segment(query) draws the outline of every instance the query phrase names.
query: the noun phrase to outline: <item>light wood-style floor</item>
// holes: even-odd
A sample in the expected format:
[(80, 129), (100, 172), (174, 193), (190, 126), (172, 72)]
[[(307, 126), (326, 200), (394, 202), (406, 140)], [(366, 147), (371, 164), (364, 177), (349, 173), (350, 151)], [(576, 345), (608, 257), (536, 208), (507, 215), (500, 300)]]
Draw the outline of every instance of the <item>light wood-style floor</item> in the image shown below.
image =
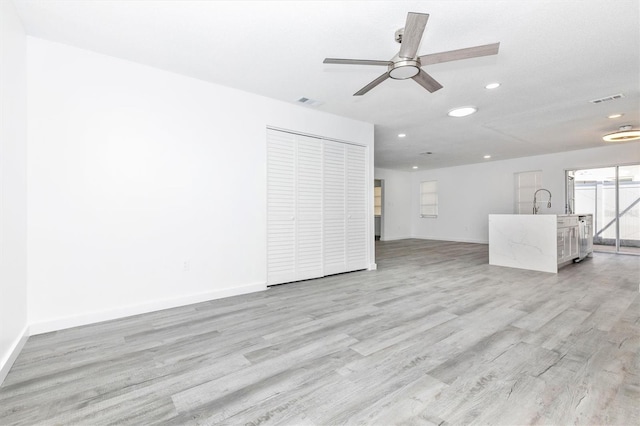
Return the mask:
[[(624, 246), (620, 246), (620, 253), (625, 254), (640, 255), (640, 247)], [(594, 245), (593, 247), (594, 251), (601, 252), (605, 252), (616, 253), (616, 247), (607, 245)]]
[(640, 257), (599, 253), (579, 264), (572, 264), (553, 274), (489, 266), (487, 245), (414, 240), (377, 243), (378, 271), (359, 272), (275, 287), (266, 291), (31, 337), (0, 390), (0, 424), (148, 425), (153, 424), (305, 425), (372, 424), (376, 425), (555, 424), (603, 424), (636, 425), (640, 423)]

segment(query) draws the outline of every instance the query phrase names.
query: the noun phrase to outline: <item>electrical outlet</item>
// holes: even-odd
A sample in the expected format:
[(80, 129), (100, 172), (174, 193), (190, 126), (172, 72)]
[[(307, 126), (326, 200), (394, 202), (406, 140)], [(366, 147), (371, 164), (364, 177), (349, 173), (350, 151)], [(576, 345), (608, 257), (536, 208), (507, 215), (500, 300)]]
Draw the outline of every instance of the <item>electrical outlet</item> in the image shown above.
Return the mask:
[(183, 272), (186, 272), (190, 270), (190, 261), (186, 260), (183, 263)]

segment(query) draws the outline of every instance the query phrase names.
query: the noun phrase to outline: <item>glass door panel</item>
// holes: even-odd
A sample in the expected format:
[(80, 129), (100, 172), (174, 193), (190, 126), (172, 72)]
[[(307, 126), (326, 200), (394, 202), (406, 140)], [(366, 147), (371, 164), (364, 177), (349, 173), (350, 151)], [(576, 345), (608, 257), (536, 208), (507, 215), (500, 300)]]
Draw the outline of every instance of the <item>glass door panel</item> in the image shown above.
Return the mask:
[(616, 231), (617, 227), (616, 204), (616, 167), (611, 167), (603, 168), (579, 170), (575, 171), (575, 214), (593, 214), (594, 228), (593, 243), (595, 251), (616, 251)]
[(618, 216), (619, 236), (619, 251), (623, 253), (640, 253), (640, 165), (631, 165), (618, 167), (618, 196), (619, 212)]

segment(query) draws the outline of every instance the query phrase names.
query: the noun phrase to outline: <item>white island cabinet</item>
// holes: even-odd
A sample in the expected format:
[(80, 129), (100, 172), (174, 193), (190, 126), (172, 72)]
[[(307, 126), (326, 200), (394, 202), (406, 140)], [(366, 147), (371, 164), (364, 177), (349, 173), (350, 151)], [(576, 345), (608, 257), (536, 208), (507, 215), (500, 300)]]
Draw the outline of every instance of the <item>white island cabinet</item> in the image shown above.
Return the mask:
[(535, 215), (493, 214), (489, 217), (489, 264), (493, 265), (548, 272), (557, 273), (559, 267), (580, 258), (580, 248), (579, 215)]
[(578, 224), (578, 216), (573, 215), (571, 216), (558, 216), (557, 221), (557, 263), (560, 264), (570, 261), (579, 257), (579, 247)]

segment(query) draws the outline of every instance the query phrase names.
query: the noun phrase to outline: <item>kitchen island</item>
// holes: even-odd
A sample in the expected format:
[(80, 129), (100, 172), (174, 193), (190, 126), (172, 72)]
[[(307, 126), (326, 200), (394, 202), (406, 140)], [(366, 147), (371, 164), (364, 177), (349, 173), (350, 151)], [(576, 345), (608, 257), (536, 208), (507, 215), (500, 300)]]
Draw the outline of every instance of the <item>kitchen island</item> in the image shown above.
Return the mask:
[(574, 261), (580, 260), (592, 252), (592, 215), (506, 214), (490, 214), (489, 219), (489, 264), (493, 265), (556, 273), (558, 268)]

